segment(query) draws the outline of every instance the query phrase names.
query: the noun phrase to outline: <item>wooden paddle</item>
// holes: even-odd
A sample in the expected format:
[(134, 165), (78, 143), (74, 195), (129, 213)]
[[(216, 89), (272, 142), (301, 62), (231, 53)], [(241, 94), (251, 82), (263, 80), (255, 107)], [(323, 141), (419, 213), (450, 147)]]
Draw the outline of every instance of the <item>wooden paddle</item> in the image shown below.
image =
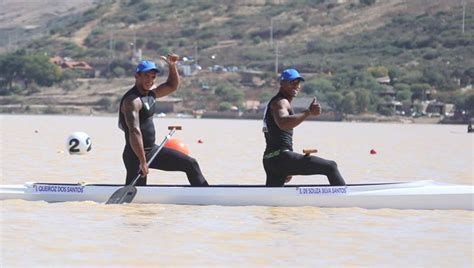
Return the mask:
[[(137, 177), (133, 180), (131, 184), (125, 186), (115, 191), (105, 204), (114, 204), (131, 203), (133, 200), (137, 192), (135, 185), (141, 176), (140, 170)], [(169, 140), (176, 130), (180, 130), (183, 128), (180, 126), (169, 126), (167, 130), (170, 130), (169, 134), (163, 140), (156, 151), (147, 163), (150, 164), (155, 158), (164, 146), (168, 140)]]
[(303, 149), (303, 154), (304, 152), (305, 156), (309, 156), (313, 153), (317, 153), (319, 151), (316, 149)]

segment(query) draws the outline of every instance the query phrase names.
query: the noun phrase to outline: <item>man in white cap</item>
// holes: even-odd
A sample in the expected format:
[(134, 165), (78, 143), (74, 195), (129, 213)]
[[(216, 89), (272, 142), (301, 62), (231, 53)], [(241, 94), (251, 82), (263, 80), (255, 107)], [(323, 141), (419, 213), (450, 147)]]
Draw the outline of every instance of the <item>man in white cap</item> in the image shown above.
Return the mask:
[(291, 104), (292, 100), (296, 97), (300, 89), (300, 83), (305, 80), (296, 69), (285, 69), (280, 76), (280, 85), (279, 92), (270, 100), (264, 113), (263, 130), (266, 142), (266, 147), (263, 158), (263, 165), (267, 176), (266, 181), (266, 186), (273, 187), (281, 187), (292, 178), (293, 175), (305, 175), (322, 174), (327, 176), (331, 185), (336, 186), (346, 185), (338, 169), (337, 164), (333, 161), (324, 159), (319, 157), (301, 154), (293, 152), (293, 129), (304, 121), (308, 116), (321, 114), (321, 108), (319, 103), (314, 98), (306, 111), (299, 113), (294, 113)]
[(159, 169), (169, 171), (182, 171), (186, 173), (191, 186), (209, 186), (204, 177), (196, 160), (193, 158), (179, 151), (163, 147), (156, 157), (152, 162), (147, 164), (147, 162), (158, 148), (155, 142), (155, 130), (153, 118), (156, 99), (170, 94), (176, 90), (180, 82), (179, 75), (176, 66), (179, 56), (171, 53), (166, 57), (162, 56), (161, 59), (167, 63), (169, 68), (169, 74), (166, 82), (154, 87), (154, 81), (156, 77), (160, 72), (154, 62), (144, 60), (138, 64), (135, 73), (135, 84), (121, 99), (119, 111), (119, 127), (124, 131), (126, 144), (122, 155), (125, 166), (127, 170), (126, 183), (129, 186), (140, 171), (142, 176), (135, 185), (139, 186), (146, 185), (147, 180), (146, 176), (149, 168)]

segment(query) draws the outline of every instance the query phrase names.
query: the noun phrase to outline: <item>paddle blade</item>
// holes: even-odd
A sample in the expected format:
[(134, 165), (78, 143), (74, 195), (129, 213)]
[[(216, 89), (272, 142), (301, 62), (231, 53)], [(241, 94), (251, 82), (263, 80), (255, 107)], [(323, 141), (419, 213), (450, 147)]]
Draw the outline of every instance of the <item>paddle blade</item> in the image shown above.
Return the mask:
[(108, 204), (114, 204), (131, 203), (133, 200), (137, 192), (137, 188), (132, 185), (130, 185), (121, 188), (114, 192), (107, 202), (105, 203)]

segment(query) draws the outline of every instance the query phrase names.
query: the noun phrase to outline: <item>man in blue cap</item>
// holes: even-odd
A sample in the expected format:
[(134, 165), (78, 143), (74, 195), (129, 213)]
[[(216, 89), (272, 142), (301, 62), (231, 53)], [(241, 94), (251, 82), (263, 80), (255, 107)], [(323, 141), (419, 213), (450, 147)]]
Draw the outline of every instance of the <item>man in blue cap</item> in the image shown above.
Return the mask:
[(266, 181), (266, 186), (273, 187), (280, 187), (291, 180), (293, 175), (305, 175), (322, 174), (327, 176), (331, 185), (336, 186), (346, 185), (338, 169), (337, 164), (333, 161), (324, 159), (319, 157), (301, 154), (293, 152), (293, 129), (304, 121), (308, 116), (321, 114), (321, 107), (314, 97), (307, 110), (300, 113), (294, 113), (291, 104), (292, 100), (296, 97), (299, 92), (301, 84), (304, 79), (296, 69), (285, 69), (280, 76), (280, 87), (279, 91), (269, 102), (264, 113), (263, 130), (266, 142), (266, 147), (263, 158), (263, 165), (267, 176)]
[(146, 185), (147, 180), (146, 176), (149, 168), (159, 169), (169, 171), (181, 171), (185, 172), (191, 185), (194, 186), (209, 186), (204, 177), (196, 160), (185, 154), (176, 150), (163, 147), (156, 157), (152, 162), (147, 164), (147, 158), (149, 160), (158, 147), (155, 143), (155, 130), (153, 118), (156, 99), (170, 94), (178, 88), (180, 80), (176, 65), (180, 57), (175, 54), (171, 53), (160, 58), (168, 64), (169, 70), (167, 81), (157, 86), (153, 85), (156, 77), (160, 72), (154, 62), (144, 60), (137, 65), (135, 73), (135, 83), (134, 87), (127, 91), (121, 99), (119, 111), (119, 126), (125, 133), (125, 140), (126, 144), (123, 153), (123, 160), (127, 171), (126, 182), (127, 185), (131, 184), (139, 171), (142, 175), (140, 178), (135, 185), (140, 186)]

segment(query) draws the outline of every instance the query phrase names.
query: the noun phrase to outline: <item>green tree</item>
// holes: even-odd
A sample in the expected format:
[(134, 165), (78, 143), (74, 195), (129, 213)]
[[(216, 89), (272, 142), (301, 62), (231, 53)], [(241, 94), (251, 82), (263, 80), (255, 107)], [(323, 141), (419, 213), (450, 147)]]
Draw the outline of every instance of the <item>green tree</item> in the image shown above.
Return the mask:
[(305, 94), (312, 95), (318, 92), (324, 93), (328, 92), (332, 92), (336, 90), (332, 83), (332, 81), (325, 78), (319, 78), (314, 80), (307, 82), (309, 83), (304, 83), (302, 90)]
[(36, 83), (41, 86), (51, 86), (56, 82), (60, 81), (61, 76), (61, 72), (59, 67), (50, 62), (49, 57), (43, 54), (37, 54), (33, 55), (24, 57), (24, 72), (23, 77), (27, 87), (29, 83), (31, 81), (37, 82)]
[(332, 108), (337, 111), (341, 111), (341, 106), (343, 98), (342, 94), (338, 92), (329, 92), (328, 94), (327, 92), (325, 99), (328, 105)]
[(386, 67), (382, 66), (378, 66), (374, 67), (369, 67), (367, 71), (374, 77), (377, 78), (387, 76), (389, 71), (388, 70)]
[(401, 70), (396, 67), (389, 67), (388, 70), (388, 75), (390, 79), (390, 83), (392, 84), (396, 83), (399, 78), (401, 74)]
[(229, 102), (238, 103), (242, 102), (244, 98), (244, 92), (240, 91), (229, 85), (220, 85), (215, 89), (215, 94), (220, 97), (225, 101)]
[(404, 90), (400, 91), (397, 91), (396, 94), (396, 99), (402, 102), (406, 101), (410, 101), (412, 96), (412, 92), (409, 90)]
[(84, 72), (80, 70), (68, 69), (67, 69), (62, 72), (61, 80), (62, 78), (63, 82), (65, 80), (73, 80), (84, 76)]
[(119, 66), (115, 67), (112, 71), (113, 75), (116, 77), (120, 77), (124, 76), (126, 72), (125, 71), (123, 67)]
[(23, 63), (22, 59), (24, 56), (24, 51), (19, 51), (14, 53), (3, 55), (0, 56), (0, 77), (4, 78), (8, 90), (11, 91), (13, 88), (13, 82), (19, 77), (21, 77), (24, 72)]
[(55, 65), (51, 63), (46, 55), (42, 54), (27, 55), (22, 51), (17, 52), (1, 56), (0, 57), (0, 76), (5, 79), (8, 88), (10, 91), (13, 87), (14, 80), (22, 81), (27, 87), (32, 81), (41, 86), (50, 86), (60, 80), (61, 74), (60, 69)]
[(395, 83), (397, 84), (393, 84), (395, 85), (393, 86), (396, 91), (401, 91), (410, 90), (410, 85), (403, 83)]
[(231, 109), (233, 105), (231, 103), (227, 102), (221, 102), (218, 107), (218, 110), (221, 111), (227, 111), (231, 110)]
[(370, 102), (370, 93), (368, 90), (364, 89), (359, 89), (355, 91), (354, 90), (355, 96), (355, 112), (358, 113), (362, 113), (367, 112)]
[(355, 113), (356, 109), (356, 94), (352, 91), (348, 91), (343, 97), (341, 105), (342, 112), (346, 113), (347, 114), (351, 114)]
[(472, 116), (474, 115), (474, 93), (469, 93), (471, 94), (464, 94), (459, 97), (458, 98), (456, 102), (456, 107), (460, 109), (464, 109), (466, 111)]

